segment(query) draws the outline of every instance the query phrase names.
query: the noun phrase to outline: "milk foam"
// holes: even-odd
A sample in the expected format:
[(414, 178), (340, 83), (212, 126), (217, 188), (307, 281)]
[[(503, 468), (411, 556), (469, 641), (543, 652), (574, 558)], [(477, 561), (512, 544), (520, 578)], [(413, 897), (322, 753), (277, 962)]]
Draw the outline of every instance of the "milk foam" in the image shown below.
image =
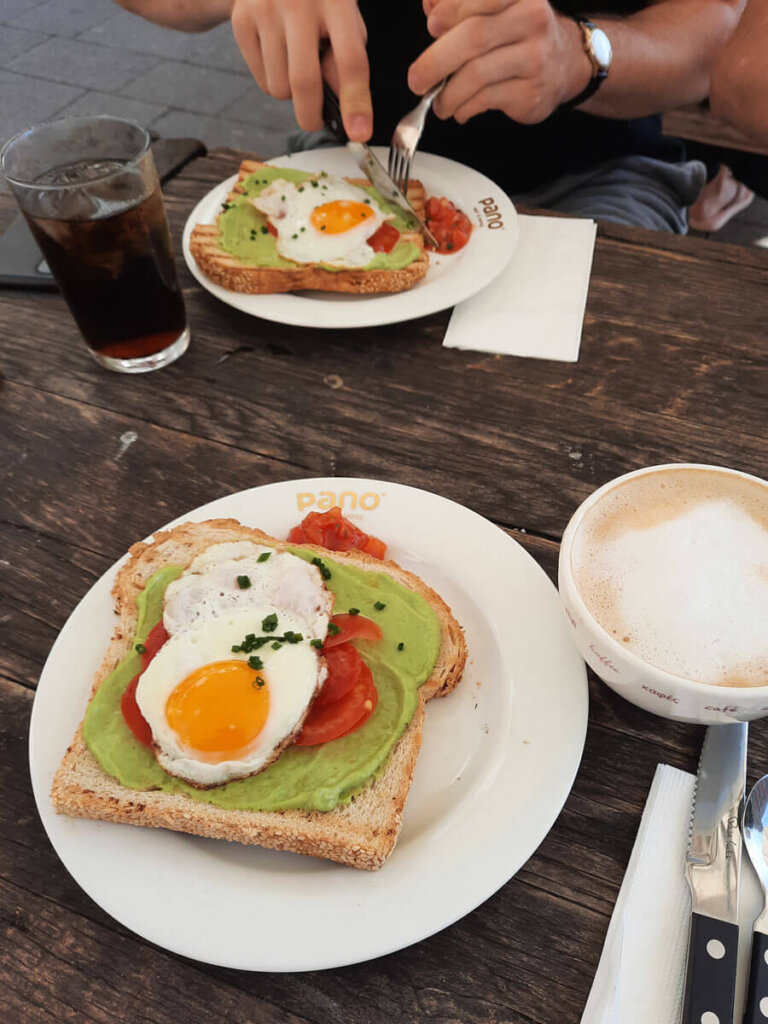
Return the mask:
[(720, 685), (741, 686), (768, 685), (768, 486), (714, 470), (664, 470), (629, 480), (609, 492), (587, 513), (575, 537), (571, 557), (574, 580), (591, 614), (615, 639), (649, 664), (692, 680)]

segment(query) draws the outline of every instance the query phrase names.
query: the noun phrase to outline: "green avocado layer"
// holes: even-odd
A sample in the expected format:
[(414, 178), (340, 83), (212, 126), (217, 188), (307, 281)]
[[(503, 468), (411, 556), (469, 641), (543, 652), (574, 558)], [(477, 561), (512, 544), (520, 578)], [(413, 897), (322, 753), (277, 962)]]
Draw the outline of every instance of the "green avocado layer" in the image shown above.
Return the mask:
[[(432, 673), (440, 645), (440, 620), (426, 601), (381, 572), (361, 570), (325, 559), (332, 576), (325, 583), (335, 595), (334, 614), (356, 608), (379, 624), (384, 635), (379, 642), (354, 641), (374, 677), (379, 697), (377, 708), (366, 724), (352, 734), (316, 747), (289, 747), (263, 773), (207, 790), (198, 790), (165, 773), (150, 750), (137, 741), (125, 723), (121, 710), (121, 697), (130, 680), (141, 670), (140, 657), (133, 649), (100, 686), (86, 712), (83, 729), (86, 743), (105, 771), (131, 789), (183, 793), (196, 800), (231, 809), (258, 810), (299, 809), (325, 811), (346, 803), (372, 780), (407, 727), (416, 709), (418, 688)], [(182, 573), (180, 567), (168, 566), (152, 576), (136, 600), (139, 614), (135, 643), (141, 643), (162, 616), (163, 596), (168, 584)], [(312, 554), (293, 547), (292, 552), (310, 561)], [(376, 610), (375, 603), (386, 605)]]
[[(322, 180), (309, 173), (291, 168), (264, 167), (243, 181), (244, 195), (226, 204), (218, 220), (221, 248), (245, 263), (271, 268), (296, 267), (296, 263), (278, 255), (275, 238), (266, 230), (266, 216), (248, 202), (248, 198), (257, 195), (274, 179), (282, 179), (300, 185), (313, 179), (318, 180), (317, 192), (321, 196)], [(409, 241), (399, 241), (389, 253), (376, 253), (373, 260), (363, 269), (402, 269), (420, 257), (419, 247)], [(384, 200), (373, 186), (359, 186), (374, 199), (385, 214), (393, 214), (395, 218), (387, 222), (402, 232), (415, 230), (415, 226), (399, 207)], [(347, 269), (319, 263), (324, 269), (335, 272)]]

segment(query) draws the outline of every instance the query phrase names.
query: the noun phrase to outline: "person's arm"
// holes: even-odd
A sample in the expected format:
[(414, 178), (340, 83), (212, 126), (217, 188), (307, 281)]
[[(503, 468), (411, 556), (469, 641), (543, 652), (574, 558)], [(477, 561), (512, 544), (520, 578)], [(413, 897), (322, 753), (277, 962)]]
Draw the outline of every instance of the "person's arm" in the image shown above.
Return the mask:
[(768, 143), (768, 0), (750, 0), (735, 32), (717, 59), (713, 72), (710, 94), (710, 107), (718, 119), (731, 123), (746, 134)]
[(235, 39), (250, 70), (262, 90), (277, 99), (292, 99), (298, 124), (305, 130), (322, 129), (323, 76), (337, 93), (347, 134), (354, 141), (365, 141), (371, 136), (373, 124), (365, 25), (355, 0), (116, 0), (126, 9), (160, 25), (192, 32), (207, 30), (226, 20), (231, 20)]
[(161, 26), (189, 32), (200, 32), (207, 31), (230, 18), (233, 0), (117, 0), (118, 4), (125, 9)]
[[(555, 11), (546, 0), (424, 0), (430, 33), (437, 39), (410, 68), (409, 83), (414, 92), (421, 94), (448, 75), (452, 76), (434, 107), (439, 117), (454, 117), (461, 123), (487, 109), (499, 109), (518, 122), (535, 123), (547, 118), (558, 106), (578, 96), (590, 81), (592, 69), (583, 47), (581, 31), (574, 21)], [(660, 0), (639, 12), (621, 19), (596, 16), (589, 18), (606, 32), (612, 45), (613, 59), (607, 81), (579, 109), (606, 117), (625, 118), (649, 115), (706, 97), (714, 55), (735, 28), (742, 0)], [(589, 17), (587, 0), (584, 15)]]

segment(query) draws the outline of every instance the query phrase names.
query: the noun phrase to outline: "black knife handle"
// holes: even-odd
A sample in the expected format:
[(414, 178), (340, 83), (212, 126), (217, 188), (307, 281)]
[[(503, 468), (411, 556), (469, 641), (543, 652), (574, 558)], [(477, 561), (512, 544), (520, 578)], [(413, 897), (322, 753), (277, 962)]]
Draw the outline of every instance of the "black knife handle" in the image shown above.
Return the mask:
[(349, 139), (343, 124), (342, 116), (339, 101), (335, 94), (327, 82), (323, 81), (323, 109), (322, 113), (325, 125), (329, 128), (338, 141), (345, 146)]
[(768, 1018), (768, 936), (756, 931), (753, 934), (749, 980), (743, 1020), (744, 1024), (765, 1024)]
[(692, 913), (686, 977), (686, 985), (681, 1024), (702, 1024), (702, 1020), (712, 1024), (733, 1024), (734, 1005), (738, 944), (738, 926), (703, 915)]

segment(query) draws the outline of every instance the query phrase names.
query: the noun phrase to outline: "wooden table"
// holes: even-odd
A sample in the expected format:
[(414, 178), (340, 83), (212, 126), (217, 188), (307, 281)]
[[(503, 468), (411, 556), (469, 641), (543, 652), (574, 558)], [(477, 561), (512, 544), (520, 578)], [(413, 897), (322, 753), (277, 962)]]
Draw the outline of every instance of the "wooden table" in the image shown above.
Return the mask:
[[(467, 505), (507, 529), (554, 577), (559, 537), (572, 511), (593, 488), (622, 472), (663, 461), (699, 461), (731, 465), (768, 477), (767, 402), (768, 253), (606, 225), (599, 229), (579, 362), (565, 364), (441, 349), (448, 313), (378, 329), (321, 332), (256, 321), (217, 302), (181, 270), (194, 339), (188, 353), (169, 370), (130, 379), (102, 371), (90, 362), (58, 294), (0, 292), (0, 399), (2, 639), (0, 655), (1, 882), (0, 1017), (4, 1022), (230, 1022), (494, 1022), (575, 1024), (580, 1018), (655, 767), (659, 761), (694, 770), (702, 730), (650, 717), (592, 679), (590, 723), (581, 770), (560, 818), (535, 855), (501, 891), (457, 924), (412, 948), (356, 967), (301, 975), (250, 974), (203, 966), (153, 947), (114, 922), (76, 886), (49, 845), (35, 810), (27, 769), (28, 721), (38, 674), (59, 629), (90, 585), (130, 544), (164, 522), (217, 496), (281, 479), (333, 475), (381, 477), (426, 488)], [(192, 163), (165, 189), (175, 239), (195, 201), (237, 167), (237, 155), (220, 151)], [(758, 724), (751, 736), (751, 776), (762, 774), (768, 764), (766, 729)], [(13, 216), (10, 198), (0, 195), (0, 229)]]

